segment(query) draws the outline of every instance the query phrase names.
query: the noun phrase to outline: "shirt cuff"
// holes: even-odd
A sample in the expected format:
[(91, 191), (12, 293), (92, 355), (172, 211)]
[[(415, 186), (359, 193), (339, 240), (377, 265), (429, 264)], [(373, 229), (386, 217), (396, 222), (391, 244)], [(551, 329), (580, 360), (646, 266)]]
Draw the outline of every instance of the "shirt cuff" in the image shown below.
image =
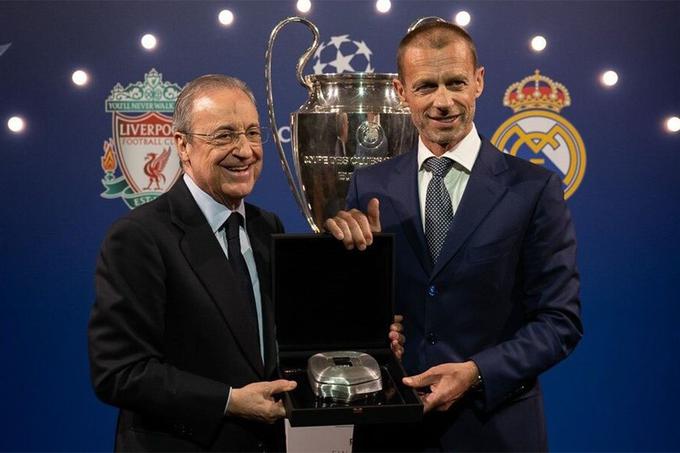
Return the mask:
[(228, 412), (229, 405), (230, 401), (231, 393), (231, 387), (227, 387), (227, 401), (225, 405), (224, 411), (224, 415), (227, 416)]

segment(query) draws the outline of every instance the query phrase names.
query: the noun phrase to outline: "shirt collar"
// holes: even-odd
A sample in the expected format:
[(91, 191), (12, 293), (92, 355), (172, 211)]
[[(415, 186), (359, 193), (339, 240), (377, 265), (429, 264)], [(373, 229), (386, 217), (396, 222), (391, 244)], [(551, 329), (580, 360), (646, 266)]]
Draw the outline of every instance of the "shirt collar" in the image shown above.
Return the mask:
[[(445, 157), (449, 158), (463, 166), (469, 174), (472, 169), (475, 162), (481, 146), (481, 141), (473, 122), (471, 130), (458, 144), (451, 149), (445, 152), (441, 157)], [(436, 157), (426, 146), (419, 136), (418, 147), (418, 168), (422, 170), (422, 165), (425, 160), (430, 157)]]
[(237, 212), (241, 214), (244, 220), (244, 228), (246, 224), (245, 208), (243, 200), (241, 200), (239, 206), (233, 211), (215, 200), (208, 194), (201, 189), (186, 172), (183, 176), (184, 181), (193, 197), (214, 233), (219, 230), (230, 216), (232, 212)]

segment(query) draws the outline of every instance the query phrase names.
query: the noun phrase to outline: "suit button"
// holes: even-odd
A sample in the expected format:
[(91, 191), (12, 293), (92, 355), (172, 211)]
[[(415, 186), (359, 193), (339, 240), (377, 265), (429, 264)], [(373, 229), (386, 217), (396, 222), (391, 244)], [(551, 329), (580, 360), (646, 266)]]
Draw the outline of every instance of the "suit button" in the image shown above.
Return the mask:
[(429, 344), (434, 345), (437, 341), (436, 335), (433, 333), (431, 332), (427, 334), (426, 339)]
[(427, 294), (431, 297), (433, 297), (437, 295), (437, 289), (434, 285), (430, 285), (427, 290)]

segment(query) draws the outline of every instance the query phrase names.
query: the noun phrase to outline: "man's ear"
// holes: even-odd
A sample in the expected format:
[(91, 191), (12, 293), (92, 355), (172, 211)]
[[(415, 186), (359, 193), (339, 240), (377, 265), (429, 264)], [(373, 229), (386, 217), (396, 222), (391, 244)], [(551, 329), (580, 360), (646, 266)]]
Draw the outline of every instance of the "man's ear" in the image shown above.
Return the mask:
[(484, 87), (484, 75), (485, 71), (484, 67), (481, 66), (475, 70), (475, 79), (477, 87), (476, 88), (476, 93), (475, 97), (478, 98), (482, 94)]
[(405, 105), (408, 105), (405, 99), (405, 88), (402, 82), (399, 78), (395, 78), (394, 80), (393, 78), (393, 86), (399, 98), (401, 103)]
[(186, 135), (179, 132), (175, 132), (173, 136), (174, 141), (178, 152), (179, 159), (183, 167), (189, 161), (189, 157), (187, 148), (188, 144)]

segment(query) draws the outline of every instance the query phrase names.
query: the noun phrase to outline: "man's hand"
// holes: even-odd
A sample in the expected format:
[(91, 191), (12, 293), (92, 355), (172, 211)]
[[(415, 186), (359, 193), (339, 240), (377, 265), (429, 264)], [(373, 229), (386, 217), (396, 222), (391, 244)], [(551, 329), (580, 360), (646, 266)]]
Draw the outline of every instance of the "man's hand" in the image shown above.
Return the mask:
[(267, 423), (274, 423), (276, 420), (285, 416), (285, 411), (282, 401), (276, 401), (273, 396), (278, 393), (290, 391), (296, 388), (297, 384), (295, 381), (282, 380), (259, 382), (253, 383), (240, 388), (232, 388), (231, 390), (229, 403), (227, 409), (227, 414), (231, 416), (235, 416)]
[(410, 387), (419, 388), (430, 386), (431, 393), (423, 395), (422, 398), (424, 405), (424, 413), (432, 410), (445, 411), (449, 409), (477, 380), (479, 373), (477, 365), (472, 361), (461, 363), (448, 363), (435, 366), (418, 375), (403, 378), (404, 384)]
[(390, 347), (397, 359), (401, 360), (404, 352), (405, 337), (402, 332), (403, 332), (403, 324), (402, 326), (403, 316), (401, 315), (394, 315), (394, 322), (390, 325), (390, 329), (388, 335), (389, 340), (390, 338)]
[(380, 232), (381, 230), (379, 206), (378, 198), (374, 198), (369, 201), (366, 215), (357, 209), (353, 209), (349, 211), (339, 211), (335, 217), (326, 220), (324, 224), (326, 230), (337, 239), (342, 241), (349, 251), (355, 247), (360, 250), (365, 250), (367, 246), (371, 246), (373, 239), (373, 233)]

